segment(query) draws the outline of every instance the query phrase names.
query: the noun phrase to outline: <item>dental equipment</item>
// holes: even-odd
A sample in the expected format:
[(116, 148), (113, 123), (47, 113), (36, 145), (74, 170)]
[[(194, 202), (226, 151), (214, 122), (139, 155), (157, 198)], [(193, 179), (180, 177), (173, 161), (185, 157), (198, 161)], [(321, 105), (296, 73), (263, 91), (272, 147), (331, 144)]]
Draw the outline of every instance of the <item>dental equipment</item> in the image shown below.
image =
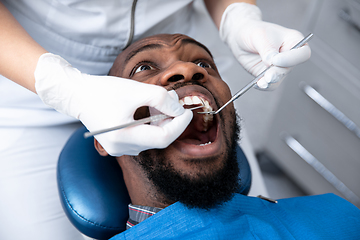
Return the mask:
[[(157, 114), (159, 115), (154, 115), (149, 117), (137, 120), (134, 121), (129, 123), (105, 129), (91, 132), (85, 132), (84, 134), (84, 138), (87, 138), (96, 135), (108, 132), (125, 128), (133, 126), (136, 126), (147, 123), (160, 121), (165, 119), (170, 118), (170, 116), (163, 114)], [(194, 110), (205, 107), (204, 106), (204, 102), (201, 106), (194, 107), (189, 109), (190, 111)]]
[[(226, 103), (216, 111), (200, 112), (196, 112), (199, 114), (217, 114), (221, 111), (228, 105), (232, 102), (236, 100), (250, 89), (257, 83), (260, 78), (264, 76), (267, 71), (275, 65), (271, 65), (268, 67), (262, 72), (254, 79), (244, 87), (240, 90)], [(313, 33), (311, 33), (303, 39), (292, 48), (291, 49), (291, 50), (299, 48), (303, 46), (313, 37)]]

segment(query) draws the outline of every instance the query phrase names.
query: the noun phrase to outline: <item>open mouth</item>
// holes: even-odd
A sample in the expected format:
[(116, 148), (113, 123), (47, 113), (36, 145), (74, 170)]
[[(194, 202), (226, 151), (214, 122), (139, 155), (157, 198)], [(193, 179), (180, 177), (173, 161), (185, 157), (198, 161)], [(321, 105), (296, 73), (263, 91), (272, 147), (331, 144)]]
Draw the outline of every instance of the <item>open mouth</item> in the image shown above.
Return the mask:
[[(178, 101), (182, 104), (184, 108), (188, 108), (187, 109), (199, 106), (204, 106), (199, 110), (206, 111), (212, 111), (212, 108), (207, 100), (202, 98), (198, 96), (187, 96)], [(201, 122), (203, 127), (202, 131), (205, 132), (212, 126), (213, 122), (214, 119), (212, 114), (203, 114), (202, 122), (200, 117), (198, 121), (200, 129), (201, 127)], [(193, 118), (198, 117), (198, 114), (195, 114)]]
[(185, 144), (198, 146), (199, 147), (209, 147), (216, 141), (218, 134), (218, 121), (215, 115), (207, 114), (196, 114), (196, 112), (207, 111), (212, 111), (213, 109), (207, 97), (201, 94), (192, 93), (195, 95), (188, 95), (181, 98), (179, 102), (186, 108), (192, 108), (198, 106), (204, 105), (203, 108), (198, 109), (194, 110), (193, 118), (190, 124), (182, 134), (177, 140), (178, 141)]

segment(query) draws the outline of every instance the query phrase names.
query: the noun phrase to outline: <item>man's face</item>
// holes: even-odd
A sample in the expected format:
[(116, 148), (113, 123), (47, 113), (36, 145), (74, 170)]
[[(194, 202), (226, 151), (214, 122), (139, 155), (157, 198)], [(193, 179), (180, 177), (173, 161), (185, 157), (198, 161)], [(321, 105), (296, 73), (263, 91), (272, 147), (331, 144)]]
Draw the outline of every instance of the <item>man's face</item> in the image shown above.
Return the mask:
[[(237, 177), (238, 171), (235, 148), (238, 137), (235, 111), (232, 104), (216, 115), (209, 115), (197, 114), (198, 111), (211, 110), (216, 110), (231, 98), (231, 93), (226, 83), (221, 79), (211, 55), (206, 48), (189, 37), (182, 35), (157, 35), (139, 41), (133, 44), (118, 56), (111, 70), (109, 75), (132, 79), (140, 82), (162, 86), (168, 90), (175, 90), (185, 108), (196, 106), (203, 101), (206, 105), (205, 109), (194, 110), (193, 120), (181, 136), (165, 149), (155, 149), (144, 151), (137, 156), (131, 158), (142, 166), (148, 177), (169, 201), (182, 201), (190, 206), (211, 207), (219, 203), (212, 195), (223, 195), (214, 191), (222, 191), (227, 188), (228, 194), (221, 201), (228, 200), (237, 187)], [(154, 112), (152, 109), (138, 112), (136, 117), (143, 117)], [(196, 188), (194, 193), (189, 192), (189, 188)], [(194, 200), (199, 195), (205, 199)], [(202, 204), (191, 203), (195, 201)]]

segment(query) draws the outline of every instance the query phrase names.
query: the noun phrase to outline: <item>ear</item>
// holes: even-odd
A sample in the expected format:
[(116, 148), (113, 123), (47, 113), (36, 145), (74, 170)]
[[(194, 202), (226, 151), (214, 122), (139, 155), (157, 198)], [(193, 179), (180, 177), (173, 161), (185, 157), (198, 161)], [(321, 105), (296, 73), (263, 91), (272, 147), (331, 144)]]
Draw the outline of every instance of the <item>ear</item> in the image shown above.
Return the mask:
[(101, 156), (108, 156), (109, 154), (107, 152), (98, 141), (94, 138), (94, 146), (95, 148)]

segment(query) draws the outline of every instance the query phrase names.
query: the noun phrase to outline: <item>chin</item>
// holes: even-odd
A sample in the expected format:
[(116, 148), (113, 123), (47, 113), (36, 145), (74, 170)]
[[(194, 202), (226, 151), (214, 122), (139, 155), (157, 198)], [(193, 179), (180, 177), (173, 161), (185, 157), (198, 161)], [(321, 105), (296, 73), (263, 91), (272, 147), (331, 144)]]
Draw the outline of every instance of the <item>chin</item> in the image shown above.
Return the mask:
[[(178, 141), (166, 149), (150, 150), (141, 153), (138, 159), (146, 173), (148, 178), (156, 188), (162, 197), (170, 202), (174, 202), (179, 201), (189, 207), (208, 209), (218, 206), (231, 199), (234, 193), (238, 192), (239, 186), (239, 170), (236, 155), (236, 147), (238, 139), (238, 129), (233, 130), (229, 142), (227, 138), (223, 139), (219, 126), (214, 128), (218, 131), (217, 137), (213, 143), (203, 146), (186, 142)], [(225, 147), (220, 147), (220, 152), (213, 152), (213, 149), (208, 150), (209, 146), (218, 146), (218, 144)], [(198, 151), (198, 156), (192, 156), (188, 155), (195, 150)], [(202, 147), (206, 150), (201, 151)], [(176, 149), (180, 146), (180, 150)]]
[[(142, 167), (149, 180), (157, 190), (160, 196), (170, 202), (174, 202), (179, 201), (189, 207), (193, 207), (207, 209), (217, 206), (231, 199), (234, 193), (238, 192), (239, 186), (239, 170), (236, 155), (236, 148), (240, 130), (236, 122), (236, 116), (234, 112), (234, 116), (225, 119), (233, 118), (234, 120), (224, 123), (217, 119), (213, 121), (212, 125), (205, 133), (194, 132), (194, 127), (199, 120), (194, 119), (182, 136), (166, 149), (152, 149), (140, 153), (139, 156), (133, 157)], [(203, 135), (207, 136), (203, 138), (209, 138), (212, 143), (206, 144), (208, 140), (203, 141), (198, 139)]]

